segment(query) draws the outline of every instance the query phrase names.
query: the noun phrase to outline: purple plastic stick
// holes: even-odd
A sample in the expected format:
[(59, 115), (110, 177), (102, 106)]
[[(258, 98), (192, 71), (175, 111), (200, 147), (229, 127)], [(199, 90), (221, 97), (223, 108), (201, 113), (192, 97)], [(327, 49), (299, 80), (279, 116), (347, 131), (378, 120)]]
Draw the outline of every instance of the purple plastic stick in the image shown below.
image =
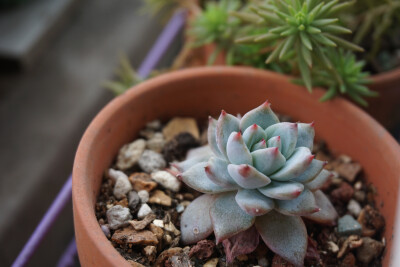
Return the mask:
[(68, 179), (65, 183), (57, 196), (51, 205), (28, 241), (25, 245), (11, 267), (21, 267), (26, 265), (54, 223), (66, 205), (70, 202), (72, 194), (72, 176), (70, 175)]
[(165, 27), (161, 34), (160, 34), (158, 38), (145, 59), (140, 66), (138, 70), (138, 75), (143, 78), (147, 77), (156, 66), (174, 39), (183, 26), (185, 22), (185, 10), (181, 10), (176, 12)]
[[(66, 182), (48, 210), (14, 262), (12, 267), (22, 267), (26, 265), (39, 246), (46, 235), (64, 208), (70, 201), (72, 193), (72, 177), (71, 174)], [(184, 24), (185, 20), (185, 13), (183, 10), (175, 13), (162, 32), (140, 66), (138, 72), (139, 76), (144, 78), (147, 77), (156, 66)], [(57, 265), (59, 267), (63, 267), (72, 266), (74, 261), (73, 259), (77, 252), (75, 240), (73, 239), (64, 252)]]

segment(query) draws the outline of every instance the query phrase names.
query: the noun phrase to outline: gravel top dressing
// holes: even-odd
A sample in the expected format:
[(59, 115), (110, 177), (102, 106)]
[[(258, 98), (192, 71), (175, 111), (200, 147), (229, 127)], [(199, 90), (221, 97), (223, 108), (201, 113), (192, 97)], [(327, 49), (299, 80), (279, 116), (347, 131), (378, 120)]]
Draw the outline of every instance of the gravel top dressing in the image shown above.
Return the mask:
[[(227, 258), (236, 248), (237, 244), (227, 243), (216, 244), (214, 235), (189, 246), (182, 246), (180, 238), (180, 218), (186, 207), (201, 194), (181, 183), (176, 177), (178, 173), (171, 162), (184, 160), (187, 152), (191, 149), (207, 144), (206, 123), (200, 123), (200, 130), (196, 121), (191, 118), (174, 118), (164, 125), (157, 121), (150, 122), (140, 133), (140, 137), (132, 142), (123, 146), (110, 169), (106, 170), (96, 205), (96, 214), (100, 227), (117, 251), (133, 266), (171, 266), (175, 267), (202, 266), (210, 267), (217, 266), (293, 266), (267, 248), (263, 242), (259, 242), (257, 249), (249, 254), (237, 256), (232, 263), (227, 264)], [(376, 191), (373, 185), (366, 182), (361, 165), (345, 155), (334, 156), (322, 141), (314, 145), (313, 153), (317, 159), (327, 161), (326, 169), (333, 171), (335, 175), (322, 189), (332, 202), (339, 216), (337, 226), (326, 226), (305, 220), (308, 234), (308, 246), (304, 266), (381, 266), (381, 259), (385, 245), (383, 234), (385, 227), (385, 220), (378, 210), (381, 203), (375, 203), (374, 199)], [(247, 230), (250, 236), (254, 226)], [(281, 122), (289, 119), (281, 116)]]

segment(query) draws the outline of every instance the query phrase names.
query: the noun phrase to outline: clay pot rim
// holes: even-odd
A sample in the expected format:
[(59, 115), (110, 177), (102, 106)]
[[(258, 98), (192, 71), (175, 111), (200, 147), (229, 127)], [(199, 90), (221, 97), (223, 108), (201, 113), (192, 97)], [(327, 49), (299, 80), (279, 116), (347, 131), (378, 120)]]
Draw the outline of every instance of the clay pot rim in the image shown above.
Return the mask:
[[(137, 85), (134, 90), (130, 90), (114, 99), (103, 108), (92, 121), (81, 139), (76, 155), (73, 168), (72, 196), (73, 202), (74, 216), (81, 219), (85, 218), (82, 227), (87, 233), (92, 245), (95, 246), (97, 251), (102, 251), (104, 256), (108, 262), (113, 262), (117, 265), (125, 266), (129, 266), (128, 262), (120, 255), (110, 243), (100, 228), (94, 212), (94, 204), (85, 188), (88, 182), (86, 178), (85, 167), (91, 164), (91, 159), (87, 156), (90, 152), (90, 147), (95, 145), (93, 141), (103, 123), (109, 119), (113, 113), (117, 112), (119, 107), (128, 103), (145, 92), (159, 90), (161, 85), (174, 80), (184, 80), (194, 76), (214, 76), (222, 74), (237, 75), (245, 73), (248, 75), (267, 76), (287, 82), (287, 77), (273, 72), (247, 67), (237, 67), (217, 66), (215, 67), (200, 67), (187, 69), (166, 73)], [(335, 105), (339, 108), (344, 108), (351, 112), (356, 113), (360, 120), (368, 123), (377, 136), (387, 131), (374, 119), (360, 108), (349, 101), (342, 98), (334, 99)], [(384, 142), (389, 143), (391, 150), (387, 152), (391, 155), (400, 157), (400, 148), (395, 140), (392, 136), (388, 135)], [(323, 89), (315, 89), (315, 93), (318, 98), (324, 94)]]
[(374, 75), (371, 76), (371, 80), (372, 79), (374, 84), (386, 83), (393, 80), (399, 80), (400, 82), (400, 67), (396, 67), (398, 68)]

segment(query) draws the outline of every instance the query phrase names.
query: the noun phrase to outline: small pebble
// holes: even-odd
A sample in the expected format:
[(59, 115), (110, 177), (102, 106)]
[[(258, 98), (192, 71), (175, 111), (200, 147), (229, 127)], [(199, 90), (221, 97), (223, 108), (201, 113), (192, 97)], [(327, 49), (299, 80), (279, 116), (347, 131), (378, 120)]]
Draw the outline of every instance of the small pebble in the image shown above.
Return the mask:
[(157, 248), (154, 246), (146, 246), (143, 250), (144, 254), (150, 262), (151, 262), (155, 261), (157, 253)]
[(331, 192), (332, 201), (335, 203), (347, 203), (352, 197), (354, 193), (354, 191), (353, 187), (346, 182), (342, 182), (344, 183), (341, 183), (340, 187), (336, 189)]
[(135, 172), (129, 176), (129, 181), (131, 182), (132, 186), (135, 191), (145, 190), (149, 192), (153, 190), (153, 189), (157, 187), (157, 183), (156, 183), (152, 180), (150, 175), (146, 173), (142, 172)]
[(138, 195), (140, 199), (141, 203), (147, 203), (149, 200), (149, 194), (146, 190), (142, 190), (138, 192)]
[(139, 210), (137, 216), (141, 219), (145, 217), (152, 212), (152, 209), (146, 204), (142, 204), (142, 205)]
[(257, 259), (258, 263), (258, 266), (263, 267), (267, 267), (269, 266), (269, 262), (267, 258), (265, 257), (261, 257)]
[(110, 178), (111, 178), (116, 181), (114, 187), (113, 192), (114, 196), (118, 199), (120, 199), (124, 198), (129, 191), (133, 189), (126, 174), (121, 171), (116, 170), (112, 169), (109, 169), (108, 173)]
[(172, 199), (162, 191), (160, 190), (155, 190), (152, 194), (152, 195), (148, 201), (150, 203), (154, 204), (158, 204), (169, 207), (172, 203)]
[(162, 133), (158, 132), (157, 133), (153, 133), (155, 134), (147, 141), (147, 148), (156, 152), (159, 153), (161, 152), (166, 142)]
[(359, 222), (358, 222), (350, 215), (344, 215), (346, 216), (340, 217), (338, 223), (338, 234), (341, 235), (360, 235), (362, 230), (362, 228)]
[(138, 162), (144, 151), (146, 146), (146, 141), (142, 139), (139, 139), (129, 144), (124, 145), (120, 150), (117, 158), (117, 162), (116, 164), (117, 168), (121, 170), (125, 170), (130, 168), (133, 166)]
[(185, 209), (185, 208), (182, 204), (178, 204), (176, 208), (176, 210), (178, 213), (182, 213)]
[(111, 233), (109, 228), (108, 225), (101, 225), (101, 228), (106, 237), (109, 238), (111, 237)]
[(339, 248), (337, 244), (331, 241), (328, 241), (326, 244), (328, 245), (327, 249), (333, 253), (336, 254), (339, 250)]
[(111, 239), (115, 242), (122, 245), (124, 244), (141, 245), (156, 245), (158, 244), (158, 240), (154, 234), (150, 231), (146, 230), (138, 231), (135, 230), (131, 227), (125, 227), (127, 228), (120, 229), (114, 232)]
[(156, 131), (161, 129), (162, 125), (160, 121), (161, 120), (154, 120), (150, 122), (149, 121), (146, 125), (146, 128), (152, 130)]
[(149, 227), (150, 231), (156, 236), (158, 240), (161, 240), (163, 236), (164, 232), (161, 228), (152, 223), (151, 223)]
[(130, 213), (129, 208), (125, 208), (119, 205), (115, 205), (107, 211), (107, 218), (109, 225), (110, 228), (114, 230), (120, 228), (120, 227), (128, 225), (130, 220), (132, 219), (132, 215)]
[(142, 170), (148, 173), (151, 173), (158, 170), (162, 169), (166, 167), (166, 163), (163, 157), (160, 153), (155, 152), (151, 150), (145, 150), (140, 159), (139, 160), (139, 165)]
[(342, 163), (336, 168), (335, 169), (339, 174), (340, 176), (345, 178), (345, 179), (351, 183), (354, 182), (355, 179), (362, 169), (361, 165), (358, 163)]
[(352, 199), (351, 199), (348, 204), (347, 207), (348, 210), (353, 216), (358, 217), (358, 215), (359, 215), (361, 211), (361, 207), (359, 203), (356, 200)]
[(128, 195), (129, 204), (128, 204), (131, 209), (135, 209), (139, 203), (140, 201), (140, 199), (138, 193), (135, 191), (130, 191)]
[(354, 184), (354, 189), (357, 190), (361, 190), (363, 185), (361, 181), (359, 181)]
[(194, 136), (197, 140), (198, 139), (200, 135), (196, 120), (192, 118), (182, 118), (176, 117), (169, 121), (167, 125), (163, 128), (163, 133), (165, 137), (166, 140), (168, 141), (172, 139), (177, 135), (184, 132), (187, 132)]
[(216, 267), (219, 261), (219, 259), (218, 258), (214, 258), (209, 260), (202, 266), (205, 267)]
[(360, 203), (364, 202), (366, 197), (366, 196), (365, 192), (361, 191), (356, 191), (354, 194), (354, 199), (358, 201)]
[(158, 171), (151, 174), (151, 178), (158, 183), (164, 187), (171, 190), (175, 192), (177, 192), (180, 190), (181, 184), (179, 180), (174, 176), (168, 172), (166, 171)]
[(163, 220), (161, 220), (157, 219), (153, 221), (153, 224), (158, 227), (163, 228), (164, 228), (164, 224)]
[(363, 238), (362, 239), (363, 243), (362, 244), (358, 249), (357, 247), (357, 259), (361, 262), (365, 264), (369, 264), (373, 259), (379, 257), (384, 247), (384, 245), (380, 242), (373, 239), (369, 237), (365, 237)]
[(170, 223), (164, 225), (164, 229), (169, 232), (173, 233), (175, 236), (180, 235), (180, 232), (175, 226), (172, 222), (168, 222)]

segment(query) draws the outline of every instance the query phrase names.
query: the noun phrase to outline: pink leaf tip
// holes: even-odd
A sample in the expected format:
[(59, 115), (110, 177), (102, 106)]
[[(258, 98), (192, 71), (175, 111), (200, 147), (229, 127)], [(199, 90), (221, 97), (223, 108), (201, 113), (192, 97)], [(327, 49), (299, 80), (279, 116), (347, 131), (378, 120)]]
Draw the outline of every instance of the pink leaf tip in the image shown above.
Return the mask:
[(245, 177), (249, 176), (250, 172), (250, 167), (247, 165), (240, 165), (239, 170), (240, 176), (241, 174), (244, 178)]
[(310, 123), (310, 126), (314, 128), (315, 126), (315, 122), (314, 121)]
[(227, 114), (225, 110), (222, 110), (221, 112), (221, 116), (226, 116)]
[(178, 180), (182, 181), (183, 179), (182, 174), (177, 174), (176, 177)]
[(256, 130), (258, 127), (256, 123), (255, 122), (252, 126), (252, 130)]
[(315, 157), (315, 155), (310, 155), (308, 159), (308, 163), (312, 163), (311, 162)]
[(270, 104), (268, 100), (266, 100), (263, 104), (262, 103), (263, 107), (270, 107)]

